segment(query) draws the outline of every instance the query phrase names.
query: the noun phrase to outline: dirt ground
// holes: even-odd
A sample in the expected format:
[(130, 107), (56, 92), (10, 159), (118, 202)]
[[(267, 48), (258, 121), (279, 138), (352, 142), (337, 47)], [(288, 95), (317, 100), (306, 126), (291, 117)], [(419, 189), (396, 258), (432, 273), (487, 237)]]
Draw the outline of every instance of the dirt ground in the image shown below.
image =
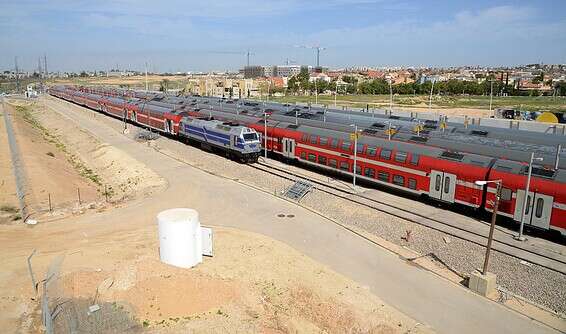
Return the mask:
[[(157, 175), (118, 150), (95, 139), (75, 124), (65, 120), (41, 104), (20, 100), (11, 100), (5, 107), (12, 115), (13, 125), (24, 167), (28, 186), (26, 200), (31, 209), (32, 218), (43, 221), (59, 218), (69, 214), (77, 214), (89, 209), (100, 209), (107, 205), (106, 196), (109, 202), (123, 201), (138, 196), (144, 196), (165, 186), (164, 180)], [(6, 132), (2, 127), (1, 140), (6, 141)], [(6, 146), (0, 154), (10, 154)], [(9, 178), (11, 174), (6, 172), (1, 175)]]
[[(42, 106), (25, 104), (33, 115), (31, 121), (15, 114), (16, 134), (25, 158), (26, 173), (31, 181), (34, 203), (43, 207), (42, 197), (48, 192), (68, 205), (56, 208), (62, 213), (56, 217), (46, 213), (38, 226), (32, 227), (21, 224), (0, 225), (0, 244), (2, 248), (0, 279), (0, 328), (6, 332), (26, 333), (41, 332), (39, 297), (43, 290), (40, 283), (38, 296), (34, 293), (27, 269), (26, 259), (34, 248), (39, 249), (32, 261), (36, 279), (41, 280), (51, 267), (56, 275), (48, 289), (50, 296), (63, 305), (55, 323), (55, 328), (67, 333), (72, 323), (86, 333), (104, 332), (199, 333), (345, 333), (417, 333), (431, 331), (385, 304), (367, 289), (325, 267), (282, 243), (261, 235), (225, 228), (214, 227), (215, 255), (191, 270), (176, 268), (159, 263), (156, 226), (130, 223), (120, 228), (110, 218), (96, 226), (76, 225), (76, 214), (97, 215), (103, 210), (106, 214), (116, 206), (138, 205), (166, 187), (162, 178), (130, 156), (93, 138), (89, 133), (51, 110)], [(99, 205), (101, 184), (113, 185), (115, 201)], [(79, 207), (75, 201), (77, 186), (84, 189), (85, 200), (92, 194), (95, 207)], [(10, 180), (11, 169), (1, 165), (1, 180)], [(101, 308), (88, 314), (88, 307), (95, 304)], [(1, 143), (5, 142), (5, 131), (0, 134)], [(2, 157), (10, 154), (1, 146)], [(12, 197), (3, 195), (6, 202)]]

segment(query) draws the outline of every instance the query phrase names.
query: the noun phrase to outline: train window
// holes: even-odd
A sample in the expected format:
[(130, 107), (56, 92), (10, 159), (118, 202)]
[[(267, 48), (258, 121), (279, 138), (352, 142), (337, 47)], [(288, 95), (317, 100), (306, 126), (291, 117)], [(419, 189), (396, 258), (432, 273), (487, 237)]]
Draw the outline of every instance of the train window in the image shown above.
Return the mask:
[(312, 135), (311, 137), (310, 135), (310, 143), (313, 144), (317, 144), (317, 136)]
[(531, 196), (527, 196), (527, 204), (525, 210), (525, 215), (528, 215), (530, 211), (531, 203)]
[(512, 196), (512, 190), (508, 188), (504, 188), (504, 186), (501, 190), (501, 200), (503, 200), (507, 201), (511, 200)]
[(367, 166), (364, 170), (364, 176), (372, 178), (376, 177), (375, 176), (375, 170), (372, 168), (367, 168)]
[(405, 163), (407, 158), (407, 153), (405, 152), (397, 151), (395, 155), (395, 160), (396, 162)]
[(435, 182), (435, 191), (440, 191), (441, 184), (442, 182), (441, 177), (440, 175), (436, 175)]
[(328, 138), (326, 137), (320, 137), (320, 145), (322, 146), (326, 146), (328, 143)]
[(341, 149), (345, 151), (349, 151), (351, 146), (351, 143), (346, 141), (343, 141), (341, 147)]
[(308, 156), (308, 161), (312, 162), (316, 162), (316, 155), (314, 154), (309, 153)]
[(368, 147), (366, 150), (367, 155), (370, 156), (375, 156), (377, 152), (377, 148), (373, 147)]
[(400, 186), (404, 186), (404, 177), (400, 175), (394, 175), (393, 178), (393, 183)]
[(450, 191), (450, 179), (449, 177), (445, 177), (444, 184), (444, 193), (448, 194)]
[(387, 149), (382, 149), (380, 155), (381, 158), (387, 160), (389, 160), (391, 157), (392, 151)]
[(333, 168), (337, 168), (337, 161), (334, 159), (329, 159), (328, 164), (329, 166)]
[(389, 182), (389, 174), (390, 173), (381, 171), (379, 172), (378, 173), (378, 180), (385, 182)]
[(408, 181), (408, 188), (415, 190), (416, 190), (417, 183), (416, 179), (412, 178), (409, 178)]
[(414, 153), (411, 156), (410, 164), (414, 165), (418, 165), (419, 157), (419, 155)]
[(362, 175), (362, 170), (361, 166), (360, 166), (356, 164), (356, 169), (355, 167), (356, 171), (356, 174), (361, 175)]
[(349, 168), (350, 166), (348, 162), (341, 161), (343, 162), (340, 162), (340, 169), (345, 171), (349, 171)]
[(331, 139), (331, 143), (330, 144), (331, 148), (337, 148), (338, 144), (338, 140), (336, 139)]
[(536, 218), (541, 218), (542, 216), (544, 206), (544, 202), (543, 198), (538, 198), (536, 204), (535, 214)]
[(357, 144), (357, 153), (360, 154), (363, 152), (364, 144)]
[(301, 152), (300, 157), (300, 158), (304, 160), (305, 158), (306, 160), (306, 152)]
[(302, 136), (302, 140), (303, 142), (307, 142), (308, 140), (308, 135), (307, 134), (303, 134)]
[(323, 156), (319, 155), (318, 158), (318, 163), (324, 165), (328, 164), (327, 163), (327, 158)]

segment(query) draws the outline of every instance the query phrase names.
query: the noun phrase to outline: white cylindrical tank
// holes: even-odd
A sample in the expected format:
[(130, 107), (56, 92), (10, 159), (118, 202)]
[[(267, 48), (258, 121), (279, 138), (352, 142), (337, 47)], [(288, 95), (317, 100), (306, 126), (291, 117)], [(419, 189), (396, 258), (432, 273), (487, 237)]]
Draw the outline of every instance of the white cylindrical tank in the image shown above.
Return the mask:
[(185, 208), (175, 208), (160, 212), (157, 216), (159, 234), (160, 260), (164, 263), (183, 268), (191, 268), (202, 261), (202, 236), (198, 213), (196, 210)]

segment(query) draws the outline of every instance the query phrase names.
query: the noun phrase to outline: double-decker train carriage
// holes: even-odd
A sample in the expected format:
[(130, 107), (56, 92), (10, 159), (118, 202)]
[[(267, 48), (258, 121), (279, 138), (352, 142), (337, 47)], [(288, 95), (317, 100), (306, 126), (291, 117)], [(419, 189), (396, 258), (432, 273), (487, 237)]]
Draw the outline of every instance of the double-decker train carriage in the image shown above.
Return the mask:
[[(437, 123), (428, 122), (428, 129), (412, 129), (403, 123), (394, 127), (382, 121), (374, 121), (368, 126), (363, 122), (357, 138), (358, 145), (354, 148), (352, 133), (354, 128), (344, 123), (344, 114), (341, 121), (329, 122), (320, 119), (320, 111), (313, 112), (305, 108), (295, 117), (289, 112), (282, 112), (287, 106), (280, 108), (261, 108), (258, 102), (240, 103), (245, 109), (236, 104), (224, 103), (222, 107), (210, 106), (211, 99), (195, 97), (173, 97), (142, 92), (113, 92), (111, 96), (122, 100), (130, 116), (135, 109), (137, 116), (130, 121), (145, 124), (139, 116), (145, 108), (150, 108), (154, 121), (163, 124), (159, 115), (184, 115), (173, 134), (202, 140), (204, 132), (215, 131), (218, 126), (238, 127), (233, 122), (255, 130), (262, 137), (257, 146), (265, 145), (267, 150), (288, 159), (351, 176), (356, 173), (357, 177), (369, 182), (419, 195), (425, 195), (433, 199), (447, 203), (453, 203), (492, 211), (495, 188), (478, 186), (474, 181), (487, 180), (502, 180), (502, 195), (498, 214), (537, 228), (557, 230), (566, 235), (566, 160), (560, 159), (564, 154), (553, 145), (563, 142), (564, 136), (549, 134), (545, 135), (510, 129), (456, 127), (440, 129)], [(522, 211), (526, 185), (528, 165), (531, 151), (544, 158), (543, 165), (534, 165), (524, 216)], [(85, 105), (84, 93), (72, 88), (54, 88), (52, 94)], [(100, 90), (92, 98), (100, 103), (110, 97)], [(213, 143), (226, 145), (231, 133), (221, 141)], [(197, 116), (217, 119), (222, 121), (196, 119)], [(201, 122), (211, 122), (210, 127), (197, 125)], [(195, 124), (195, 128), (184, 129), (185, 124)], [(233, 144), (246, 143), (235, 138)]]
[[(498, 214), (519, 222), (523, 219), (521, 213), (527, 178), (528, 165), (516, 161), (431, 147), (425, 142), (401, 142), (378, 137), (366, 136), (363, 131), (358, 140), (356, 155), (356, 171), (357, 177), (366, 181), (420, 195), (425, 195), (433, 199), (448, 203), (456, 203), (475, 208), (484, 208), (488, 211), (492, 210), (496, 188), (477, 186), (474, 181), (485, 180), (503, 180), (501, 202)], [(263, 119), (247, 115), (235, 116), (225, 112), (211, 112), (216, 117), (234, 119), (246, 124), (262, 134), (267, 130), (267, 149), (288, 159), (294, 159), (306, 164), (352, 176), (354, 168), (353, 141), (351, 137), (351, 127), (329, 126), (334, 129), (325, 129), (299, 124), (290, 123), (269, 119), (266, 127)], [(534, 165), (524, 219), (526, 226), (555, 230), (566, 235), (566, 170)]]
[[(65, 87), (56, 87), (49, 90), (50, 94), (61, 98), (90, 108), (139, 125), (152, 128), (174, 137), (180, 137), (199, 142), (205, 148), (223, 152), (230, 157), (245, 162), (256, 162), (262, 148), (255, 130), (240, 125), (212, 120), (197, 119), (190, 117), (184, 107), (172, 108), (163, 105), (149, 104), (144, 100), (117, 94), (110, 96), (105, 96), (89, 92), (78, 91)], [(204, 136), (196, 136), (194, 131), (200, 131)]]
[(253, 129), (229, 122), (224, 122), (212, 119), (197, 119), (190, 117), (184, 117), (181, 121), (179, 128), (179, 135), (182, 137), (196, 140), (201, 143), (201, 147), (209, 150), (214, 149), (224, 152), (229, 156), (245, 162), (256, 162), (259, 156), (261, 148), (259, 137), (255, 130)]

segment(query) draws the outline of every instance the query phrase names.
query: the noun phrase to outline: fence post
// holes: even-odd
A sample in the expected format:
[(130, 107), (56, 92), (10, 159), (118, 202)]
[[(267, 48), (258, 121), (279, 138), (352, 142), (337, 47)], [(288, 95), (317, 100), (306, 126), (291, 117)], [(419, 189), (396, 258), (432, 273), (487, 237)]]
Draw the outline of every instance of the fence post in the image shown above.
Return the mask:
[(49, 210), (49, 212), (52, 212), (52, 207), (51, 196), (49, 192), (48, 194)]
[(35, 294), (36, 296), (37, 294), (37, 287), (35, 277), (33, 272), (31, 263), (31, 259), (34, 255), (36, 253), (36, 249), (35, 248), (29, 256), (28, 256), (27, 260), (29, 273), (31, 277), (33, 287)]
[(78, 201), (80, 206), (82, 204), (81, 202), (80, 189), (81, 188), (77, 187)]

